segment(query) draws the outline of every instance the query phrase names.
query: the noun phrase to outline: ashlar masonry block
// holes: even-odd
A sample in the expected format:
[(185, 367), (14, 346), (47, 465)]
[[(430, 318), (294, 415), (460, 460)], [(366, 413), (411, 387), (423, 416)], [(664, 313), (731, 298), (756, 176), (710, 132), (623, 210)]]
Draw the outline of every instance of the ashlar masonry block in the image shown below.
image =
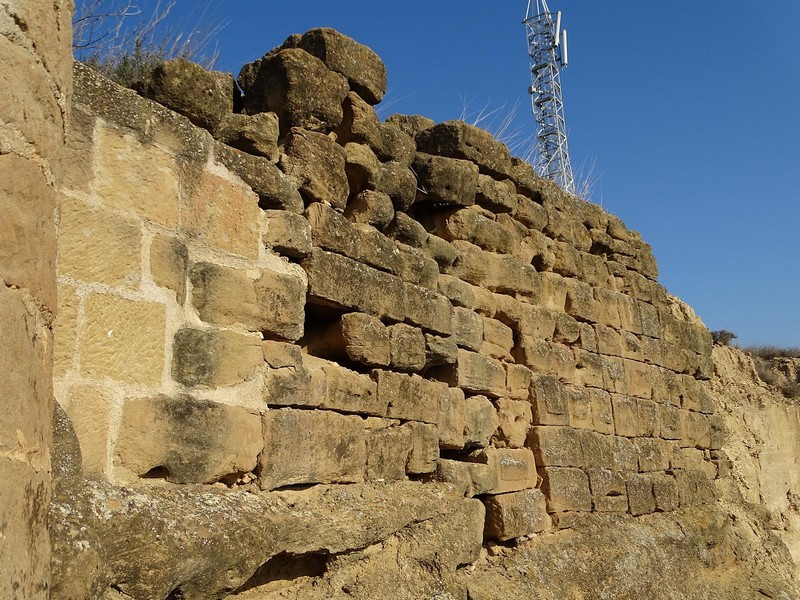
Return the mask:
[(568, 467), (545, 467), (540, 469), (539, 473), (543, 480), (542, 487), (547, 503), (547, 513), (554, 513), (570, 511), (583, 511), (588, 512), (592, 510), (592, 499), (589, 484), (589, 478), (582, 469)]
[(396, 425), (367, 432), (366, 443), (366, 480), (371, 481), (379, 480), (384, 481), (395, 481), (405, 479), (406, 473), (406, 465), (411, 447), (411, 429)]
[(185, 179), (187, 188), (182, 204), (180, 215), (180, 231), (189, 239), (212, 248), (256, 260), (259, 256), (260, 236), (260, 211), (257, 194), (248, 186), (240, 181), (236, 182), (205, 171), (194, 172), (187, 169)]
[(406, 469), (407, 473), (414, 475), (432, 473), (436, 468), (439, 455), (438, 433), (435, 425), (424, 423), (414, 422), (410, 422), (404, 425), (411, 433), (411, 442)]
[(96, 133), (98, 162), (96, 171), (97, 183), (97, 193), (103, 205), (133, 213), (151, 222), (174, 229), (178, 225), (179, 205), (179, 179), (174, 157), (156, 146), (145, 146), (134, 137), (100, 124)]
[(498, 420), (498, 426), (493, 438), (494, 445), (500, 447), (520, 448), (524, 446), (532, 421), (531, 408), (529, 402), (512, 400), (507, 398), (501, 398), (495, 402)]
[(292, 485), (322, 483), (350, 483), (363, 481), (367, 462), (365, 429), (362, 419), (356, 416), (349, 416), (327, 411), (313, 411), (290, 409), (269, 410), (263, 417), (263, 429), (266, 450), (260, 454), (259, 464), (261, 489), (269, 490)]
[(602, 467), (588, 467), (586, 471), (589, 478), (593, 507), (596, 512), (627, 512), (628, 508), (626, 481), (620, 472)]
[(472, 497), (483, 494), (496, 486), (496, 473), (486, 464), (464, 462), (440, 458), (433, 476), (434, 480), (450, 484), (459, 493), (467, 497)]
[(468, 457), (468, 461), (488, 465), (497, 475), (497, 485), (486, 493), (498, 494), (535, 488), (537, 481), (536, 467), (533, 453), (527, 449), (508, 449), (487, 448), (471, 453)]
[(409, 375), (376, 369), (372, 371), (371, 376), (377, 385), (377, 396), (380, 403), (387, 406), (387, 416), (391, 418), (418, 421), (436, 424), (439, 418), (440, 402), (442, 398), (450, 394), (449, 388), (445, 383), (424, 379), (417, 375)]
[(533, 375), (530, 391), (530, 398), (532, 406), (533, 423), (537, 425), (568, 425), (569, 419), (568, 406), (563, 384), (553, 375)]
[(537, 464), (545, 466), (582, 467), (586, 462), (579, 432), (571, 427), (557, 426), (535, 426), (531, 429), (528, 439), (528, 445), (533, 451)]
[(200, 386), (215, 387), (238, 384), (254, 376), (263, 362), (263, 354), (260, 337), (245, 335), (237, 332), (212, 329), (183, 328), (176, 333), (173, 340), (172, 376), (177, 382), (190, 387)]
[(486, 447), (497, 430), (499, 423), (496, 409), (490, 400), (484, 396), (477, 395), (466, 398), (464, 405), (464, 419), (465, 423), (464, 432), (465, 444), (469, 447)]
[(443, 367), (436, 370), (436, 376), (454, 386), (459, 387), (467, 392), (479, 394), (485, 394), (492, 397), (501, 397), (505, 395), (506, 389), (506, 374), (501, 362), (482, 355), (464, 350), (458, 350), (458, 363), (451, 367)]
[(547, 513), (545, 496), (540, 489), (529, 489), (522, 491), (488, 496), (483, 500), (486, 507), (485, 537), (504, 541), (544, 531), (551, 526), (550, 517)]
[(109, 378), (118, 381), (143, 385), (158, 385), (161, 381), (165, 364), (166, 311), (165, 306), (157, 303), (130, 300), (109, 294), (91, 293), (85, 299), (85, 324), (79, 341), (80, 366), (81, 374), (85, 377), (94, 379)]

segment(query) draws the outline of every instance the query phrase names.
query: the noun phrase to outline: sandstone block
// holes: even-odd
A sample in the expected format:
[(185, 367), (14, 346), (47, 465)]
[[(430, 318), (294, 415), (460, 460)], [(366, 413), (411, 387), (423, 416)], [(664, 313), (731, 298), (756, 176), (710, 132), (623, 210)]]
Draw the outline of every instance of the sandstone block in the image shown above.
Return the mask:
[[(345, 169), (350, 195), (357, 195), (366, 191), (375, 190), (379, 184), (381, 172), (381, 164), (369, 146), (352, 142), (348, 142), (344, 147), (345, 155)], [(390, 210), (393, 216), (394, 209), (390, 198), (384, 194), (385, 200), (389, 200)], [(391, 217), (385, 222), (384, 226), (391, 221)]]
[(467, 458), (468, 461), (488, 465), (497, 475), (497, 485), (486, 493), (499, 494), (536, 488), (537, 476), (533, 453), (527, 449), (506, 449), (486, 448), (470, 453)]
[(507, 398), (500, 398), (495, 403), (498, 420), (498, 427), (492, 439), (493, 446), (501, 447), (520, 448), (524, 446), (532, 420), (531, 409), (529, 402), (512, 400)]
[(434, 480), (451, 484), (457, 492), (467, 497), (472, 497), (483, 494), (496, 486), (496, 473), (486, 464), (464, 462), (453, 460), (439, 459), (436, 470), (433, 475)]
[[(439, 413), (437, 422), (440, 447), (444, 449), (462, 449), (466, 444), (466, 401), (463, 391), (457, 388), (450, 388), (448, 394), (443, 394), (439, 399)], [(491, 433), (486, 438), (486, 444)]]
[(318, 406), (323, 401), (325, 394), (325, 380), (320, 384), (320, 379), (313, 381), (309, 370), (305, 368), (299, 346), (283, 342), (271, 341), (265, 341), (262, 346), (266, 367), (263, 371), (264, 379), (264, 387), (262, 391), (263, 402), (268, 406)]
[(179, 179), (174, 157), (155, 146), (145, 146), (134, 137), (104, 126), (97, 129), (97, 193), (105, 206), (133, 213), (151, 222), (174, 229), (178, 222), (179, 204)]
[(464, 415), (464, 437), (465, 445), (472, 447), (486, 447), (497, 429), (499, 422), (496, 410), (490, 400), (484, 396), (471, 396), (465, 399), (463, 407)]
[(482, 345), (484, 334), (483, 329), (484, 325), (483, 318), (477, 313), (462, 307), (453, 307), (453, 338), (457, 345), (468, 350), (479, 351)]
[(411, 422), (403, 426), (411, 430), (411, 444), (406, 467), (406, 473), (414, 475), (432, 473), (436, 469), (439, 456), (439, 438), (436, 425), (415, 422)]
[(513, 213), (517, 208), (517, 199), (516, 188), (512, 181), (508, 180), (498, 181), (487, 175), (480, 174), (478, 180), (478, 185), (476, 195), (476, 202), (481, 206), (495, 213)]
[(307, 31), (299, 41), (299, 47), (322, 60), (328, 68), (346, 77), (350, 87), (369, 103), (376, 104), (381, 101), (386, 89), (386, 69), (380, 58), (369, 48), (330, 28), (320, 28)]
[(390, 161), (382, 165), (381, 168), (377, 188), (376, 190), (389, 196), (396, 211), (406, 211), (411, 207), (415, 200), (417, 192), (417, 178), (414, 172), (408, 166), (398, 162)]
[(685, 447), (710, 448), (712, 431), (710, 418), (706, 415), (681, 409), (681, 426), (684, 433), (680, 444)]
[(77, 346), (78, 318), (80, 303), (75, 287), (62, 283), (58, 288), (58, 300), (53, 339), (53, 377), (57, 378), (65, 374), (72, 366), (77, 354)]
[(326, 135), (293, 127), (289, 132), (284, 143), (284, 152), (279, 161), (279, 166), (293, 182), (307, 203), (321, 202), (340, 209), (345, 207), (349, 193), (349, 186), (345, 170), (346, 156), (344, 149)]
[(280, 254), (293, 258), (299, 259), (308, 256), (311, 252), (311, 230), (308, 220), (301, 216), (288, 211), (274, 210), (264, 210), (265, 227), (262, 233), (262, 240), (265, 246)]
[[(447, 298), (447, 296), (438, 291), (437, 281), (440, 275), (438, 264), (431, 258), (427, 256), (420, 250), (404, 244), (391, 241), (392, 246), (399, 252), (400, 258), (400, 266), (398, 274), (404, 281), (422, 286), (440, 294)], [(388, 240), (390, 238), (382, 238)]]
[(565, 467), (543, 467), (539, 472), (543, 480), (542, 489), (546, 498), (548, 514), (569, 511), (583, 511), (588, 512), (592, 510), (592, 499), (590, 491), (588, 475), (580, 469)]
[(661, 437), (659, 417), (658, 405), (649, 400), (638, 400), (639, 435), (647, 437)]
[(272, 112), (262, 112), (250, 115), (238, 113), (231, 113), (226, 115), (213, 132), (215, 138), (225, 144), (249, 154), (264, 157), (272, 161), (277, 160), (278, 154), (279, 124), (277, 115)]
[(213, 131), (226, 115), (233, 112), (233, 102), (235, 85), (231, 76), (225, 73), (208, 71), (198, 64), (183, 58), (176, 58), (159, 63), (145, 81), (139, 83), (140, 90), (143, 95), (189, 118), (196, 125)]
[(214, 146), (214, 155), (217, 161), (223, 165), (231, 172), (243, 180), (259, 196), (259, 205), (263, 208), (285, 210), (300, 214), (303, 210), (304, 202), (294, 182), (269, 160), (263, 157), (251, 155), (218, 142)]
[(567, 402), (567, 408), (569, 416), (569, 425), (574, 428), (591, 430), (593, 427), (592, 406), (591, 397), (589, 391), (593, 388), (589, 388), (570, 386), (565, 386), (564, 391)]
[(538, 465), (547, 466), (582, 467), (586, 465), (586, 460), (578, 431), (570, 427), (558, 426), (533, 426), (530, 431), (528, 438), (528, 446), (532, 449)]
[(617, 471), (600, 467), (588, 467), (586, 471), (589, 479), (594, 511), (599, 512), (615, 512), (626, 513), (628, 508), (627, 488), (625, 478)]
[(458, 261), (448, 269), (448, 273), (476, 286), (480, 286), (496, 293), (515, 294), (520, 294), (538, 301), (541, 293), (541, 277), (532, 265), (523, 262), (513, 256), (488, 252), (468, 242), (458, 240), (450, 243), (458, 252)]
[(235, 182), (204, 171), (191, 177), (183, 200), (180, 218), (181, 231), (190, 239), (204, 245), (256, 260), (259, 256), (260, 214), (257, 195), (246, 185), (240, 182)]
[(661, 512), (670, 512), (678, 509), (679, 505), (679, 499), (677, 482), (674, 477), (668, 474), (660, 473), (654, 473), (650, 475), (652, 482), (656, 511)]
[(405, 312), (405, 321), (413, 325), (420, 327), (427, 332), (443, 335), (450, 335), (453, 331), (453, 308), (447, 298), (427, 288), (413, 284), (403, 284), (403, 301), (402, 305)]
[(566, 302), (568, 290), (567, 280), (559, 274), (550, 272), (542, 272), (540, 275), (542, 288), (541, 293), (544, 308), (556, 311), (564, 312), (566, 308)]
[(484, 342), (492, 344), (499, 347), (505, 354), (509, 354), (514, 345), (514, 335), (512, 329), (505, 324), (495, 319), (490, 319), (483, 316), (483, 338)]
[(387, 400), (385, 396), (379, 395), (376, 383), (368, 376), (351, 370), (329, 361), (306, 356), (303, 362), (312, 377), (311, 389), (311, 395), (318, 394), (321, 398), (318, 407), (342, 412), (378, 416), (387, 416)]
[(660, 429), (661, 437), (667, 440), (680, 440), (683, 436), (683, 431), (681, 417), (681, 413), (679, 409), (669, 404), (658, 404), (657, 409), (659, 413), (658, 417), (660, 424)]
[(398, 324), (387, 327), (388, 332), (390, 353), (390, 363), (394, 368), (405, 371), (420, 371), (426, 365), (426, 347), (425, 336), (421, 330), (404, 324)]
[(569, 315), (581, 321), (597, 322), (597, 309), (593, 294), (592, 289), (589, 285), (579, 281), (567, 279), (567, 294), (565, 308), (565, 312)]
[(84, 308), (85, 322), (79, 345), (81, 372), (85, 377), (98, 378), (107, 377), (121, 382), (148, 385), (160, 384), (163, 375), (166, 319), (165, 305), (142, 301), (133, 301), (107, 294), (92, 293), (86, 297)]
[(537, 425), (567, 425), (569, 421), (569, 416), (566, 397), (564, 393), (563, 385), (558, 378), (552, 375), (534, 375), (531, 383), (530, 396), (532, 407), (533, 423)]
[(158, 286), (165, 287), (175, 292), (178, 304), (183, 305), (186, 295), (188, 268), (188, 249), (182, 242), (175, 237), (156, 234), (151, 241), (149, 254), (150, 262), (150, 270), (153, 280)]
[(592, 429), (603, 434), (614, 434), (615, 432), (613, 407), (611, 395), (603, 390), (588, 388), (587, 392), (590, 398), (592, 414)]
[(373, 150), (381, 149), (382, 143), (380, 128), (380, 119), (373, 107), (354, 92), (349, 92), (343, 103), (343, 121), (336, 130), (337, 142), (344, 145), (352, 143), (365, 145), (374, 156)]
[(425, 201), (463, 206), (470, 206), (474, 204), (477, 187), (478, 168), (468, 161), (425, 154), (417, 154), (413, 164), (413, 171), (417, 176), (422, 197)]
[(141, 225), (135, 219), (127, 218), (107, 209), (91, 207), (79, 201), (66, 197), (61, 200), (58, 250), (59, 256), (59, 274), (69, 276), (81, 281), (133, 288), (138, 288), (141, 280), (142, 267), (141, 252), (142, 242)]
[(373, 370), (371, 376), (377, 384), (377, 392), (380, 402), (388, 406), (387, 415), (391, 418), (419, 421), (436, 424), (438, 419), (441, 399), (450, 394), (446, 384), (427, 380), (415, 375), (408, 375), (379, 370)]
[(181, 384), (191, 387), (199, 386), (216, 387), (238, 384), (252, 377), (263, 362), (263, 354), (260, 338), (253, 337), (230, 331), (183, 328), (176, 333), (173, 342), (172, 377)]
[(643, 437), (645, 438), (636, 438), (632, 440), (637, 452), (640, 472), (664, 471), (670, 468), (671, 450), (667, 443), (659, 439)]
[(366, 433), (366, 463), (365, 480), (370, 481), (395, 481), (405, 479), (406, 473), (406, 465), (411, 447), (411, 429), (406, 427), (393, 426)]
[(540, 489), (529, 489), (524, 491), (488, 496), (484, 501), (486, 508), (485, 536), (489, 538), (504, 541), (544, 531), (551, 526), (550, 516), (547, 514), (545, 497)]
[(437, 288), (440, 294), (448, 298), (455, 307), (459, 307), (467, 309), (472, 309), (474, 305), (474, 294), (470, 285), (453, 276), (439, 273), (437, 281)]
[(417, 148), (413, 137), (404, 132), (402, 129), (390, 123), (380, 123), (379, 128), (380, 138), (381, 142), (379, 147), (375, 148), (375, 151), (381, 161), (387, 162), (392, 161), (408, 166), (410, 166), (415, 157)]
[(450, 367), (440, 367), (435, 373), (437, 377), (455, 387), (459, 387), (468, 392), (479, 394), (485, 394), (492, 397), (501, 397), (505, 395), (505, 370), (499, 361), (482, 355), (464, 350), (459, 350), (457, 364)]
[(437, 235), (447, 240), (463, 240), (471, 243), (487, 251), (510, 254), (515, 250), (515, 238), (511, 230), (492, 219), (487, 217), (472, 209), (461, 209), (434, 214)]
[(425, 369), (429, 368), (456, 364), (458, 355), (458, 348), (452, 337), (443, 337), (430, 334), (425, 334)]
[(552, 340), (562, 344), (573, 344), (578, 341), (581, 331), (581, 323), (574, 318), (565, 313), (557, 313), (554, 314), (555, 318), (555, 328)]
[(610, 436), (611, 450), (613, 457), (614, 470), (634, 472), (638, 471), (638, 457), (636, 449), (631, 440), (625, 437), (615, 436)]
[(616, 435), (627, 437), (635, 437), (639, 435), (640, 430), (638, 400), (629, 396), (614, 394), (612, 396), (612, 402)]
[(366, 464), (366, 438), (362, 418), (355, 416), (348, 416), (326, 411), (310, 411), (290, 409), (269, 410), (263, 417), (263, 426), (266, 451), (261, 453), (259, 461), (261, 489), (269, 490), (292, 485), (322, 483), (346, 483), (363, 481)]
[(629, 512), (634, 516), (639, 516), (656, 512), (655, 498), (653, 494), (653, 483), (650, 474), (629, 474), (626, 479), (626, 485), (629, 504)]
[(78, 385), (71, 387), (62, 405), (71, 422), (79, 442), (82, 462), (81, 466), (84, 475), (91, 478), (109, 479), (111, 474), (111, 423), (115, 405), (115, 400), (112, 393), (104, 387), (88, 385)]
[(517, 400), (528, 400), (530, 392), (530, 387), (533, 377), (533, 373), (526, 366), (513, 363), (504, 363), (504, 367), (506, 371), (506, 387), (509, 398)]
[(307, 341), (308, 352), (316, 356), (328, 357), (338, 359), (347, 359), (365, 364), (369, 366), (389, 366), (391, 353), (390, 331), (378, 318), (362, 313), (348, 313), (320, 333), (316, 334)]
[[(299, 339), (303, 335), (305, 286), (301, 276), (264, 269), (258, 272), (247, 272), (208, 263), (198, 263), (191, 268), (189, 276), (193, 286), (192, 301), (202, 321), (218, 325), (241, 325), (252, 331), (259, 331), (289, 340)], [(250, 275), (258, 276), (252, 279)]]
[(397, 321), (403, 321), (405, 317), (404, 306), (404, 285), (400, 279), (339, 255), (314, 249), (310, 256), (301, 263), (308, 276), (308, 303), (354, 310)]
[(477, 165), (482, 173), (502, 178), (509, 177), (511, 169), (511, 161), (508, 149), (505, 145), (497, 141), (487, 132), (479, 128), (460, 121), (448, 121), (437, 125), (420, 133), (416, 140), (420, 151), (443, 156), (468, 160)]
[(692, 470), (678, 469), (674, 474), (678, 490), (679, 504), (682, 507), (711, 503), (716, 500), (716, 492), (712, 482), (705, 474), (699, 471)]
[(386, 119), (386, 123), (392, 124), (411, 137), (415, 137), (419, 133), (434, 126), (436, 122), (431, 119), (420, 115), (413, 115), (393, 114)]
[[(364, 223), (372, 225), (378, 229), (384, 229), (391, 223), (395, 216), (394, 206), (390, 197), (385, 193), (374, 190), (363, 190), (356, 195), (348, 204), (344, 213), (349, 220), (356, 223)], [(351, 182), (351, 189), (354, 184)]]
[(172, 397), (159, 396), (152, 398), (128, 399), (123, 406), (120, 429), (114, 449), (115, 475), (127, 483), (136, 477), (162, 478), (174, 483), (210, 483), (224, 479), (236, 479), (239, 475), (252, 471), (256, 466), (258, 456), (264, 446), (260, 416), (243, 409), (185, 396)]
[(343, 119), (342, 104), (349, 87), (346, 79), (341, 75), (329, 70), (321, 60), (300, 49), (287, 48), (244, 67), (239, 77), (239, 83), (245, 94), (245, 109), (251, 114), (268, 111), (275, 112), (279, 118), (282, 135), (292, 127), (298, 126), (314, 131), (326, 131), (337, 127)]

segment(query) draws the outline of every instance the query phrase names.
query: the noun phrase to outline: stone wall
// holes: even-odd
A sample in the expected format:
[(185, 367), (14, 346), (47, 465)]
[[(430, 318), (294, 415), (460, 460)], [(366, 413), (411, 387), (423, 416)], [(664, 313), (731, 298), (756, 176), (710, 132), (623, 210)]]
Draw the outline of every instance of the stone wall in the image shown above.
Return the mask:
[[(168, 62), (139, 86), (140, 96), (76, 63), (74, 103), (58, 229), (58, 313), (55, 343), (55, 393), (79, 439), (83, 475), (93, 481), (178, 495), (192, 483), (214, 492), (297, 490), (319, 485), (359, 484), (386, 486), (386, 507), (404, 505), (412, 488), (448, 491), (469, 518), (459, 524), (467, 548), (449, 568), (472, 562), (483, 543), (513, 542), (538, 533), (572, 527), (589, 512), (637, 516), (686, 508), (712, 500), (723, 434), (705, 383), (713, 374), (710, 334), (659, 282), (649, 245), (600, 207), (566, 195), (480, 129), (457, 121), (435, 124), (424, 117), (395, 115), (381, 123), (373, 109), (385, 92), (386, 70), (372, 51), (331, 30), (313, 30), (244, 67), (239, 77), (243, 98), (229, 74), (209, 73), (185, 61)], [(128, 579), (126, 585), (166, 595), (171, 589)]]
[(659, 283), (649, 246), (603, 209), (562, 193), (484, 132), (467, 124), (396, 115), (381, 124), (373, 107), (385, 90), (384, 66), (371, 51), (328, 29), (299, 36), (241, 71), (242, 101), (230, 78), (178, 60), (159, 69), (140, 90), (184, 117), (76, 65), (75, 126), (70, 138), (70, 165), (59, 223), (59, 314), (56, 344), (56, 391), (80, 438), (85, 473), (120, 484), (160, 478), (171, 483), (257, 484), (263, 491), (314, 484), (404, 480), (445, 481), (486, 504), (486, 538), (511, 539), (567, 524), (574, 513), (597, 511), (641, 514), (673, 510), (707, 494), (721, 441), (710, 396), (698, 381), (711, 377), (711, 338), (703, 326), (686, 319)]
[(62, 176), (61, 160), (71, 76), (71, 2), (27, 0), (0, 3), (0, 312), (4, 349), (0, 356), (0, 390), (3, 400), (0, 422), (0, 597), (18, 599), (48, 598), (50, 547), (46, 526), (50, 491), (50, 427), (52, 411), (52, 323), (56, 301), (55, 261), (56, 247), (54, 220), (58, 187)]

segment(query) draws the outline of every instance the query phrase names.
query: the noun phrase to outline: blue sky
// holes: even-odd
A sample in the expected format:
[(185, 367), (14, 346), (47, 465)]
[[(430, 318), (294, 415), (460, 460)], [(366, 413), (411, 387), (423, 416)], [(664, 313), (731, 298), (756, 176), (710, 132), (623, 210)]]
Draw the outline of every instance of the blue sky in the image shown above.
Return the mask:
[[(653, 246), (664, 287), (693, 306), (709, 328), (737, 332), (740, 344), (800, 345), (800, 193), (797, 182), (800, 172), (800, 1), (708, 0), (701, 2), (549, 0), (551, 10), (562, 10), (570, 38), (570, 65), (562, 77), (571, 155), (576, 170), (591, 164), (594, 183), (591, 199), (619, 217)], [(273, 2), (251, 0), (213, 1), (204, 18), (228, 21), (219, 37), (220, 69), (237, 73), (243, 64), (256, 59), (294, 33), (330, 25), (374, 49), (387, 64), (389, 85), (383, 117), (396, 112), (425, 115), (439, 121), (460, 117), (466, 106), (473, 120), (485, 106), (503, 116), (518, 106), (511, 128), (525, 137), (536, 131), (527, 93), (529, 81), (523, 19), (527, 1), (457, 2), (452, 0), (387, 2), (361, 0)], [(175, 18), (198, 7), (197, 1), (177, 0)]]

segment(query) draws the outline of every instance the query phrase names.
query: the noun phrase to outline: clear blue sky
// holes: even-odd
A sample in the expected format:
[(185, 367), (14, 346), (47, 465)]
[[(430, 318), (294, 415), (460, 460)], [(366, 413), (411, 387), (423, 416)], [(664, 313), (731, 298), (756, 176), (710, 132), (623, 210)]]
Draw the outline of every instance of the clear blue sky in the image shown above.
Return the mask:
[[(570, 65), (562, 78), (573, 166), (593, 164), (595, 183), (591, 199), (615, 214), (653, 246), (664, 287), (693, 306), (709, 328), (735, 331), (741, 344), (800, 346), (800, 187), (800, 0), (706, 0), (702, 2), (656, 2), (637, 0), (549, 0), (551, 10), (562, 10), (570, 38)], [(383, 2), (373, 0), (269, 2), (261, 0), (215, 1), (208, 16), (229, 21), (219, 37), (220, 69), (237, 73), (243, 64), (258, 58), (293, 33), (330, 25), (374, 49), (386, 63), (390, 85), (383, 117), (395, 112), (422, 114), (439, 121), (460, 117), (466, 98), (469, 112), (476, 113), (484, 106), (506, 112), (518, 104), (513, 129), (533, 134), (535, 128), (527, 93), (529, 78), (523, 25), (526, 0), (484, 2), (443, 0)], [(175, 17), (201, 3), (178, 0)]]

